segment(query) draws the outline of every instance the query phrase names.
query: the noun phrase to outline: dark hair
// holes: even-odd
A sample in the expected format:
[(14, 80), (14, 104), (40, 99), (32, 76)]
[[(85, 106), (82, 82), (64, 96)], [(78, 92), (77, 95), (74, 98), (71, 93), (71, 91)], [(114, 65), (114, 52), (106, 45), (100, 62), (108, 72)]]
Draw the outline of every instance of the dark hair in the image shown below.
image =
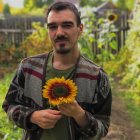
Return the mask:
[(56, 2), (51, 5), (47, 10), (46, 14), (46, 18), (48, 18), (49, 13), (53, 10), (55, 11), (59, 11), (67, 9), (71, 10), (74, 14), (75, 14), (77, 22), (77, 26), (79, 26), (81, 23), (80, 13), (79, 12), (75, 5), (69, 2), (64, 2), (60, 1), (62, 2)]

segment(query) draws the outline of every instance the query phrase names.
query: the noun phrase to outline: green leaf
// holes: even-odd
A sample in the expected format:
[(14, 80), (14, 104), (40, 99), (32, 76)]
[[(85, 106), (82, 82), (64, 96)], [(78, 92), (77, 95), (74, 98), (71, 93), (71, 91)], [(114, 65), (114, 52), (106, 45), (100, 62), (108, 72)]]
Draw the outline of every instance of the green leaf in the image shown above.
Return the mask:
[(114, 49), (112, 50), (117, 50), (117, 42), (114, 40), (110, 42), (109, 43), (110, 48)]

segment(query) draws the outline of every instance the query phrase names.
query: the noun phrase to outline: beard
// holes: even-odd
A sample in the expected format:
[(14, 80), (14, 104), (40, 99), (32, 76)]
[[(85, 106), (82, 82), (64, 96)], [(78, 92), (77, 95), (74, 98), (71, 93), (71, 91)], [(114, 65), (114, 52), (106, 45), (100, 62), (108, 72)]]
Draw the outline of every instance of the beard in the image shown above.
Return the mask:
[[(56, 53), (60, 54), (64, 54), (62, 55), (67, 54), (71, 51), (70, 46), (66, 46), (66, 44), (65, 43), (61, 43), (60, 45), (59, 43), (59, 46), (55, 48)], [(54, 45), (55, 47), (55, 43), (61, 41), (69, 41), (69, 40), (66, 36), (62, 35), (60, 36), (56, 36), (56, 38), (54, 40)]]
[(72, 50), (69, 48), (65, 48), (65, 44), (61, 44), (60, 47), (55, 49), (55, 50), (58, 54), (62, 54), (63, 55), (67, 54)]

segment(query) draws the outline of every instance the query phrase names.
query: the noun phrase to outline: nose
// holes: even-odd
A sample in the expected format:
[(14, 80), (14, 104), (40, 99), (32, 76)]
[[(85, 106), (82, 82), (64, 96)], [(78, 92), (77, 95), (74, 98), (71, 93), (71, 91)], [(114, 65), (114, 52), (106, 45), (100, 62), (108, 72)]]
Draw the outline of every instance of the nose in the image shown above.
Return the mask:
[(56, 33), (57, 36), (61, 36), (64, 35), (64, 31), (62, 27), (60, 26), (58, 26)]

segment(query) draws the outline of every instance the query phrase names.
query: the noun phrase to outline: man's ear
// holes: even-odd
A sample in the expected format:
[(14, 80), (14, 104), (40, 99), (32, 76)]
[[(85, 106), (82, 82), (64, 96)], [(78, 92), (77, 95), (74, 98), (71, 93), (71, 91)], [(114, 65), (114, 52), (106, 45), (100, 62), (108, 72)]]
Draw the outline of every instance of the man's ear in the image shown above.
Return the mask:
[(81, 36), (83, 32), (83, 24), (80, 24), (79, 27), (79, 36)]

